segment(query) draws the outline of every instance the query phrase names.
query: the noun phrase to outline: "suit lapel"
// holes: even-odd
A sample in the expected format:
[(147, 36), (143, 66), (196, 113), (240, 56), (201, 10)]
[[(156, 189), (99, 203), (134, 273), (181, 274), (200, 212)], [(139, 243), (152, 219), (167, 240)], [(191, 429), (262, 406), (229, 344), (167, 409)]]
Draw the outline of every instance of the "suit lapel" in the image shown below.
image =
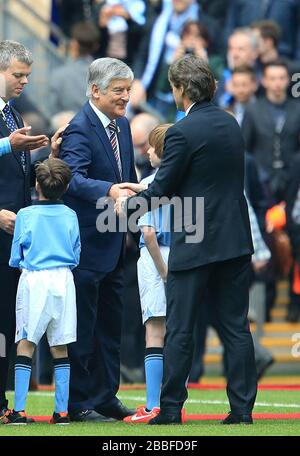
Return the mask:
[(287, 100), (286, 111), (286, 115), (284, 124), (282, 130), (282, 135), (286, 134), (286, 131), (290, 124), (291, 119), (293, 118), (294, 114), (293, 104), (288, 102)]
[(268, 128), (270, 131), (274, 131), (275, 129), (275, 124), (269, 108), (268, 103), (266, 100), (262, 99), (260, 101), (260, 108), (259, 108), (261, 119), (265, 122), (268, 127)]
[(96, 134), (100, 140), (103, 146), (103, 149), (107, 155), (110, 161), (115, 173), (118, 182), (121, 182), (120, 176), (117, 163), (114, 155), (110, 141), (106, 132), (100, 120), (95, 113), (88, 103), (86, 105), (86, 112), (89, 119), (94, 129)]

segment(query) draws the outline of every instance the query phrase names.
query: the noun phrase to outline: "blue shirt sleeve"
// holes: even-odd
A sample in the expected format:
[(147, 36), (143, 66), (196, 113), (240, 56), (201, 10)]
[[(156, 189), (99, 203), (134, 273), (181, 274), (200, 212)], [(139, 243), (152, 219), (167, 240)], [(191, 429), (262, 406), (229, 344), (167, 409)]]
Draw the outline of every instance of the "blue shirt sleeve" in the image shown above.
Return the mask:
[(9, 265), (12, 267), (19, 268), (21, 262), (23, 258), (22, 244), (23, 230), (23, 218), (21, 214), (17, 214), (16, 220), (11, 251), (11, 257), (10, 255)]
[(139, 218), (138, 223), (138, 225), (140, 228), (144, 226), (148, 226), (151, 227), (156, 228), (155, 221), (153, 217), (153, 213), (150, 211), (149, 211)]
[(81, 245), (80, 234), (79, 226), (77, 216), (75, 216), (74, 230), (72, 231), (74, 234), (73, 242), (73, 246), (76, 264), (72, 269), (78, 265), (80, 260)]
[(10, 142), (8, 137), (5, 137), (0, 139), (0, 157), (9, 153), (11, 153), (11, 147)]

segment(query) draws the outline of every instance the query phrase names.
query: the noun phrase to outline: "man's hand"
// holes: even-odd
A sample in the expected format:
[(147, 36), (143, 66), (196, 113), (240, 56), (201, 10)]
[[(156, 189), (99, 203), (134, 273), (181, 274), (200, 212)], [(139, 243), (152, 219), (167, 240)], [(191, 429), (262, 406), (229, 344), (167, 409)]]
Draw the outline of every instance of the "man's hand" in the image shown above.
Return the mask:
[(48, 146), (49, 140), (46, 135), (32, 136), (26, 135), (31, 129), (30, 125), (29, 127), (25, 127), (16, 130), (9, 135), (9, 139), (11, 147), (13, 151), (26, 151), (33, 150), (38, 148)]
[(147, 98), (146, 91), (140, 80), (135, 79), (137, 80), (134, 80), (131, 88), (130, 101), (131, 105), (135, 108), (139, 107), (140, 103), (145, 102)]
[(259, 273), (264, 270), (268, 263), (268, 260), (262, 260), (258, 261), (254, 261), (252, 262), (252, 266), (255, 272), (258, 273)]
[(130, 190), (135, 193), (138, 193), (142, 191), (147, 189), (147, 185), (139, 183), (140, 184), (135, 183), (131, 183), (128, 182), (124, 183), (119, 184), (119, 188), (122, 189), (126, 189)]
[(9, 234), (13, 234), (14, 230), (15, 222), (16, 218), (16, 214), (14, 212), (3, 209), (1, 210), (0, 211), (0, 228)]
[(124, 207), (128, 198), (127, 196), (122, 196), (118, 198), (117, 197), (114, 207), (114, 211), (117, 215), (121, 217), (127, 214), (125, 212), (124, 210)]
[(164, 283), (168, 282), (167, 281), (168, 272), (168, 268), (166, 264), (164, 268), (161, 272), (160, 270), (160, 275)]
[(62, 136), (65, 130), (68, 126), (70, 124), (66, 124), (58, 129), (52, 137), (51, 140), (51, 153), (49, 156), (49, 158), (58, 158), (60, 149), (60, 146), (62, 142)]
[(135, 192), (129, 188), (128, 188), (127, 184), (123, 184), (113, 184), (108, 193), (108, 196), (112, 198), (113, 198), (116, 202), (118, 198), (123, 197), (127, 197), (132, 196), (136, 194), (136, 192)]

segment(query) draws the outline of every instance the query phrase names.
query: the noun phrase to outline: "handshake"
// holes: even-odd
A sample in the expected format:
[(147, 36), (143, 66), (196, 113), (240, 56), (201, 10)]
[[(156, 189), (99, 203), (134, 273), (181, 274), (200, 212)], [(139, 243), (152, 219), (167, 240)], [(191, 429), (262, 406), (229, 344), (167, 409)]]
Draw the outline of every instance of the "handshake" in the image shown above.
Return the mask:
[(121, 215), (124, 214), (123, 207), (127, 199), (131, 196), (133, 196), (147, 188), (147, 186), (143, 184), (130, 183), (126, 182), (127, 183), (115, 184), (111, 186), (108, 196), (114, 199), (115, 203), (114, 209), (117, 215)]

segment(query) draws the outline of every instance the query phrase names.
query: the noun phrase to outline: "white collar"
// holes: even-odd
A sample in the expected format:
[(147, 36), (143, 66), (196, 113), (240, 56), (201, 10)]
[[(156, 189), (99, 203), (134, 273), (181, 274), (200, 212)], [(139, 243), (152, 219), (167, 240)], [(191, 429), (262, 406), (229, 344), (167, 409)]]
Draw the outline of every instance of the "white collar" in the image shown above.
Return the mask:
[(195, 102), (191, 104), (187, 109), (185, 113), (185, 115), (186, 117), (189, 113), (191, 109), (196, 103)]
[(5, 107), (7, 103), (0, 97), (0, 112), (1, 110), (2, 112)]
[(108, 128), (109, 123), (110, 125), (111, 120), (102, 112), (93, 104), (91, 100), (89, 100), (89, 103), (91, 107), (94, 111), (101, 122), (103, 126), (105, 129)]

